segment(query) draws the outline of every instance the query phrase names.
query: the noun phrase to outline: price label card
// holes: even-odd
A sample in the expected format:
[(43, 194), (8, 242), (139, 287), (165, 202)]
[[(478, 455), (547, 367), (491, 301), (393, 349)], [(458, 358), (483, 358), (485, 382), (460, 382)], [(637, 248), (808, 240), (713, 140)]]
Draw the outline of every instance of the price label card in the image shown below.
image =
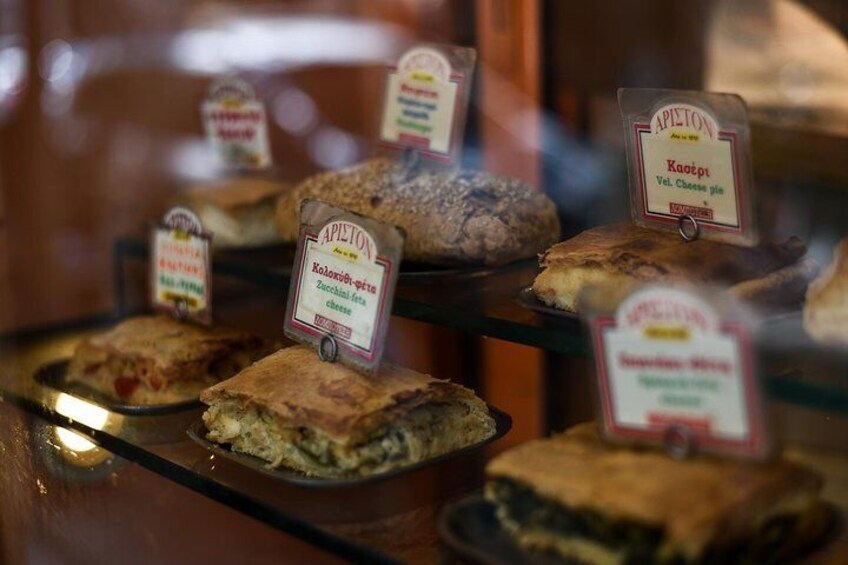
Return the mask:
[(305, 200), (301, 208), (301, 228), (285, 319), (285, 332), (291, 339), (324, 348), (327, 339), (332, 339), (333, 357), (351, 366), (369, 371), (377, 370), (382, 354), (405, 237), (399, 228), (313, 200)]
[[(638, 289), (622, 300), (615, 311), (595, 306), (604, 300), (590, 297), (587, 301), (597, 376), (602, 426), (608, 438), (614, 440), (644, 442), (668, 446), (668, 442), (687, 437), (694, 449), (742, 456), (761, 457), (767, 454), (770, 444), (767, 437), (750, 337), (749, 323), (736, 304), (725, 303), (718, 307), (712, 303), (710, 295), (679, 288), (650, 286)], [(731, 318), (723, 318), (721, 313), (728, 313)]]
[(271, 161), (265, 108), (261, 101), (257, 99), (252, 87), (244, 81), (236, 78), (225, 78), (214, 82), (201, 109), (202, 119), (207, 140), (225, 166), (248, 169), (263, 169), (271, 166)]
[(211, 323), (211, 268), (210, 251), (211, 235), (203, 231), (199, 218), (190, 210), (180, 207), (174, 207), (167, 212), (160, 224), (153, 229), (151, 244), (151, 301), (154, 309), (169, 313), (180, 319), (190, 318), (205, 323)]
[(450, 46), (423, 45), (412, 48), (401, 57), (396, 67), (391, 69), (387, 74), (385, 97), (379, 137), (383, 145), (398, 150), (414, 149), (423, 158), (452, 166), (458, 162), (465, 125), (470, 88), (470, 80), (476, 58), (475, 49)]
[(688, 223), (697, 222), (701, 237), (746, 245), (757, 242), (756, 223), (753, 207), (753, 190), (747, 110), (742, 99), (736, 95), (652, 89), (620, 89), (618, 94), (621, 111), (624, 120), (633, 218), (637, 224), (677, 231), (682, 217)]

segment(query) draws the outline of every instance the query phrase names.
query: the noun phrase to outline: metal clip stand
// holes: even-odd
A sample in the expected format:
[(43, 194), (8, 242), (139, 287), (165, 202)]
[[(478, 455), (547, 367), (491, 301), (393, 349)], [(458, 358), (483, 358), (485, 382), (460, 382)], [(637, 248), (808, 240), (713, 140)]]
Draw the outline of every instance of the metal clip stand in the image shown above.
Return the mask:
[(338, 353), (338, 344), (335, 338), (329, 334), (325, 334), (320, 340), (318, 348), (318, 355), (321, 360), (325, 362), (333, 363), (336, 361)]
[(666, 451), (672, 459), (681, 460), (687, 459), (697, 451), (697, 442), (695, 438), (688, 427), (684, 425), (676, 424), (668, 427), (665, 432), (663, 438)]
[(402, 168), (399, 181), (406, 182), (418, 175), (421, 163), (421, 157), (418, 149), (411, 147), (406, 147), (403, 151), (401, 157)]
[(181, 298), (176, 298), (171, 313), (174, 318), (180, 321), (186, 320), (189, 314), (188, 307), (186, 300)]
[[(681, 215), (678, 219), (677, 223), (678, 225), (678, 231), (682, 238), (687, 242), (693, 241), (699, 238), (701, 230), (700, 225), (694, 217), (690, 215)], [(692, 224), (692, 230), (690, 233), (686, 228), (686, 223), (687, 219)]]

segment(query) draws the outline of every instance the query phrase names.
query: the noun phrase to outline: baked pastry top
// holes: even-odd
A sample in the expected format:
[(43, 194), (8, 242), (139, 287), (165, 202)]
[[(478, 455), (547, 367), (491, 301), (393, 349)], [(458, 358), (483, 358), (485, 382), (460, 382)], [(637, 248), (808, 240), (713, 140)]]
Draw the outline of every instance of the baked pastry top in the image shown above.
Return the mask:
[(589, 284), (607, 284), (621, 287), (638, 283), (706, 283), (729, 287), (741, 297), (754, 300), (761, 296), (773, 300), (789, 302), (800, 297), (816, 265), (801, 260), (807, 247), (795, 237), (782, 244), (763, 244), (753, 247), (745, 247), (702, 239), (686, 242), (676, 235), (627, 223), (619, 223), (592, 228), (566, 241), (556, 244), (540, 257), (540, 266), (544, 269), (534, 281), (533, 288), (537, 297), (548, 305), (575, 312), (580, 291)]
[[(785, 460), (766, 464), (699, 457), (681, 461), (672, 459), (659, 450), (614, 446), (602, 442), (597, 426), (589, 422), (557, 436), (524, 444), (497, 456), (487, 467), (487, 498), (500, 505), (499, 516), (506, 526), (530, 545), (554, 547), (565, 550), (579, 548), (580, 543), (570, 545), (562, 540), (569, 538), (587, 538), (605, 548), (598, 554), (625, 556), (638, 545), (648, 543), (653, 558), (661, 562), (677, 558), (688, 562), (733, 551), (744, 553), (746, 544), (754, 543), (763, 526), (773, 519), (790, 521), (796, 528), (783, 531), (787, 541), (802, 530), (804, 541), (821, 534), (828, 522), (818, 498), (822, 485), (822, 478), (813, 471)], [(516, 505), (516, 493), (530, 499), (568, 511), (574, 520), (595, 519), (595, 526), (583, 524), (580, 531), (562, 528), (558, 531), (533, 519), (530, 512), (522, 515), (520, 503)], [(628, 540), (625, 534), (637, 532), (652, 539)], [(618, 527), (623, 536), (605, 536)]]
[(295, 346), (278, 351), (226, 381), (212, 387), (201, 394), (201, 400), (210, 406), (204, 415), (209, 440), (230, 444), (234, 450), (248, 453), (269, 461), (273, 466), (282, 465), (318, 476), (364, 475), (388, 470), (477, 443), (495, 434), (494, 423), (485, 404), (469, 390), (459, 385), (384, 362), (376, 375), (364, 374), (337, 363), (323, 363), (312, 349), (305, 346)]
[(808, 289), (804, 306), (804, 326), (807, 332), (815, 339), (826, 343), (841, 345), (848, 345), (848, 237), (839, 242), (834, 251), (833, 261), (825, 270), (820, 277), (812, 282)]
[(113, 398), (136, 404), (165, 403), (197, 398), (202, 389), (234, 374), (255, 360), (273, 350), (273, 346), (264, 340), (248, 333), (221, 327), (206, 327), (180, 322), (163, 315), (131, 317), (108, 331), (90, 336), (78, 345), (68, 367), (68, 379), (83, 383)]
[(459, 264), (463, 263), (495, 265), (533, 256), (556, 240), (559, 234), (559, 223), (554, 203), (543, 194), (517, 180), (472, 171), (438, 172), (423, 170), (412, 176), (406, 174), (402, 165), (388, 158), (376, 158), (340, 171), (323, 173), (309, 178), (279, 199), (277, 209), (277, 226), (282, 240), (294, 242), (298, 239), (300, 203), (306, 198), (315, 199), (403, 228), (407, 236), (403, 259), (434, 264)]
[(270, 244), (281, 241), (276, 230), (274, 215), (277, 198), (292, 187), (289, 183), (263, 178), (241, 177), (218, 182), (214, 184), (194, 187), (186, 191), (182, 198), (188, 207), (197, 213), (205, 230), (213, 233), (216, 247), (240, 247)]

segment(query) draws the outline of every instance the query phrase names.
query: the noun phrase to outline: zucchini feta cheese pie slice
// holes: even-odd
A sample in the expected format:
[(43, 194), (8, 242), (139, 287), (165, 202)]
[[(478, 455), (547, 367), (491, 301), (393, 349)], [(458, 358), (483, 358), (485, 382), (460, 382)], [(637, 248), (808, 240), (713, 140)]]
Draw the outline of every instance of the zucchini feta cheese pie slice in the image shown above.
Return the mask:
[(375, 376), (361, 373), (337, 363), (325, 363), (307, 346), (295, 346), (278, 351), (231, 378), (204, 391), (200, 399), (209, 406), (203, 417), (210, 441), (229, 445), (233, 451), (250, 454), (266, 461), (273, 467), (283, 466), (317, 477), (356, 477), (386, 472), (475, 444), (495, 434), (495, 423), (484, 402), (462, 386), (384, 362)]
[(220, 327), (206, 327), (177, 321), (165, 316), (140, 316), (127, 319), (108, 331), (88, 337), (77, 347), (68, 367), (67, 381), (81, 383), (109, 397), (129, 404), (144, 405), (165, 404), (197, 399), (202, 390), (219, 381), (228, 378), (275, 349), (272, 344), (259, 337), (241, 331)]
[(674, 460), (661, 451), (608, 445), (602, 441), (595, 423), (580, 425), (552, 438), (528, 442), (498, 456), (487, 466), (486, 498), (496, 506), (496, 514), (503, 527), (523, 548), (551, 552), (584, 563), (783, 563), (828, 532), (830, 510), (819, 498), (823, 480), (817, 473), (791, 462), (755, 463), (697, 457), (684, 461)]

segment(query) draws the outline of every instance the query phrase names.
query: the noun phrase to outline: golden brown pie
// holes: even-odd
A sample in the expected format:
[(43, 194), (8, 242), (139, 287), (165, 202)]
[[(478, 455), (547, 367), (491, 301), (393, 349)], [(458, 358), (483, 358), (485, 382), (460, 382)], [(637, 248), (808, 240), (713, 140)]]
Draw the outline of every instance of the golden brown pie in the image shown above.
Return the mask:
[(364, 374), (339, 364), (322, 362), (310, 347), (296, 346), (281, 350), (246, 369), (234, 377), (203, 392), (200, 399), (210, 407), (203, 415), (209, 440), (230, 445), (231, 449), (261, 458), (273, 467), (284, 466), (318, 477), (363, 476), (388, 471), (475, 444), (495, 434), (495, 424), (485, 404), (469, 390), (459, 385), (384, 362), (376, 375)]
[(818, 499), (823, 481), (817, 473), (786, 460), (767, 464), (697, 457), (680, 462), (657, 450), (611, 446), (602, 441), (595, 423), (579, 425), (556, 437), (528, 442), (496, 457), (487, 467), (486, 498), (496, 506), (496, 515), (503, 526), (520, 545), (530, 549), (549, 551), (587, 563), (780, 563), (822, 536), (829, 529), (830, 509)]
[(165, 316), (140, 316), (127, 319), (108, 331), (91, 336), (78, 345), (68, 367), (67, 377), (69, 381), (82, 383), (109, 397), (131, 404), (145, 405), (170, 403), (197, 398), (202, 390), (215, 383), (233, 375), (257, 359), (271, 352), (275, 348), (263, 339), (241, 331), (218, 327), (205, 327), (177, 321)]
[(806, 246), (795, 237), (782, 244), (764, 244), (753, 247), (745, 247), (701, 239), (686, 243), (678, 235), (625, 223), (619, 223), (589, 229), (573, 238), (555, 245), (540, 257), (540, 266), (544, 269), (533, 282), (533, 289), (537, 297), (547, 305), (577, 313), (580, 292), (589, 285), (603, 285), (624, 289), (639, 283), (697, 283), (719, 285), (741, 298), (762, 304), (777, 305), (800, 303), (808, 281), (815, 274), (816, 266), (812, 260), (805, 260)]
[(807, 332), (817, 340), (828, 343), (842, 345), (848, 345), (848, 237), (839, 243), (834, 251), (834, 259), (830, 266), (823, 272), (821, 276), (810, 284), (806, 297), (804, 308), (804, 325)]
[(214, 233), (214, 243), (216, 247), (248, 247), (266, 245), (280, 242), (275, 223), (275, 210), (277, 198), (291, 187), (288, 183), (270, 179), (249, 177), (240, 177), (208, 185), (197, 186), (188, 190), (183, 196), (186, 205), (198, 215), (205, 230)]

